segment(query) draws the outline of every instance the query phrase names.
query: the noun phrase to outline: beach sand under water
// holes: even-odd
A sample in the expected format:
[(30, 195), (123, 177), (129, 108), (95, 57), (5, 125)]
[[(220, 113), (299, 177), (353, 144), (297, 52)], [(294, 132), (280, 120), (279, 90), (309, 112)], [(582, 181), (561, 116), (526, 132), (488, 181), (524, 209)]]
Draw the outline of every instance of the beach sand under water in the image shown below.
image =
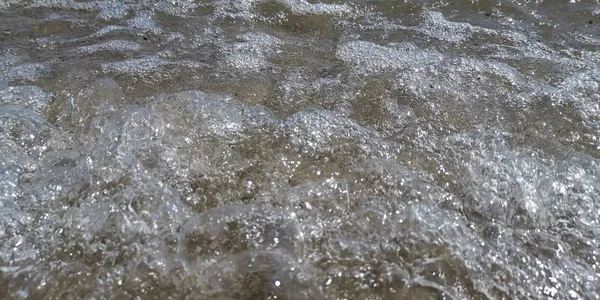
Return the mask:
[(256, 0), (85, 1), (69, 0), (0, 0), (0, 299), (556, 299), (599, 299), (600, 287), (600, 2), (580, 1)]

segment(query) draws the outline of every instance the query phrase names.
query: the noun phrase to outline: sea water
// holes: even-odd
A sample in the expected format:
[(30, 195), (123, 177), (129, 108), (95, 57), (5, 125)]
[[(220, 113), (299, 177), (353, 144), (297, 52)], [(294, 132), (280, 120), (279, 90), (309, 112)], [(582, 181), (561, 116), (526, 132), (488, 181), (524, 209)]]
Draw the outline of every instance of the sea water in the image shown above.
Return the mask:
[(599, 299), (600, 291), (600, 2), (592, 0), (553, 1), (303, 0), (163, 0), (154, 1), (0, 0), (0, 299)]

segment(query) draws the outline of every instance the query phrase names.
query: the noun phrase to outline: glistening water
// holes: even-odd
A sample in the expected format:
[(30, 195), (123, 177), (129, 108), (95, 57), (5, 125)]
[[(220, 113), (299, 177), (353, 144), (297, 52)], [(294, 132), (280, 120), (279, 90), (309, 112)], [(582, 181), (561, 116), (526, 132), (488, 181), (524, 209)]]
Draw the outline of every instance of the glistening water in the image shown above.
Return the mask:
[(600, 6), (599, 0), (457, 0), (155, 0), (91, 1), (75, 0), (0, 0), (0, 299), (512, 299), (599, 299), (600, 291)]

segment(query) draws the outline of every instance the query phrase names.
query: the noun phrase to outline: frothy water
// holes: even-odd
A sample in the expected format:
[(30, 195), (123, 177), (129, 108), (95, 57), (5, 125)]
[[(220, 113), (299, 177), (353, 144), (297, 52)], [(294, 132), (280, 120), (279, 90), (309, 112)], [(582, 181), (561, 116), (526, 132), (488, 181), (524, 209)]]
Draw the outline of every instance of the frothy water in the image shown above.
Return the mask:
[(596, 1), (370, 1), (288, 0), (140, 1), (0, 0), (0, 299), (566, 299), (600, 299), (600, 4)]

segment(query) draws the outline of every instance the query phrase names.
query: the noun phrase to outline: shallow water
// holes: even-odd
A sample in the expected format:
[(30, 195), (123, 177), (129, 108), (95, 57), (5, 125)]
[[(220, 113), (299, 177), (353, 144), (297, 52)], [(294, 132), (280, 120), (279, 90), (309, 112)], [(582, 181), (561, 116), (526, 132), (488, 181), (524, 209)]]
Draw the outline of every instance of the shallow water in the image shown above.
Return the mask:
[(600, 298), (600, 5), (598, 1), (476, 1), (196, 0), (146, 1), (0, 0), (0, 299), (590, 299)]

